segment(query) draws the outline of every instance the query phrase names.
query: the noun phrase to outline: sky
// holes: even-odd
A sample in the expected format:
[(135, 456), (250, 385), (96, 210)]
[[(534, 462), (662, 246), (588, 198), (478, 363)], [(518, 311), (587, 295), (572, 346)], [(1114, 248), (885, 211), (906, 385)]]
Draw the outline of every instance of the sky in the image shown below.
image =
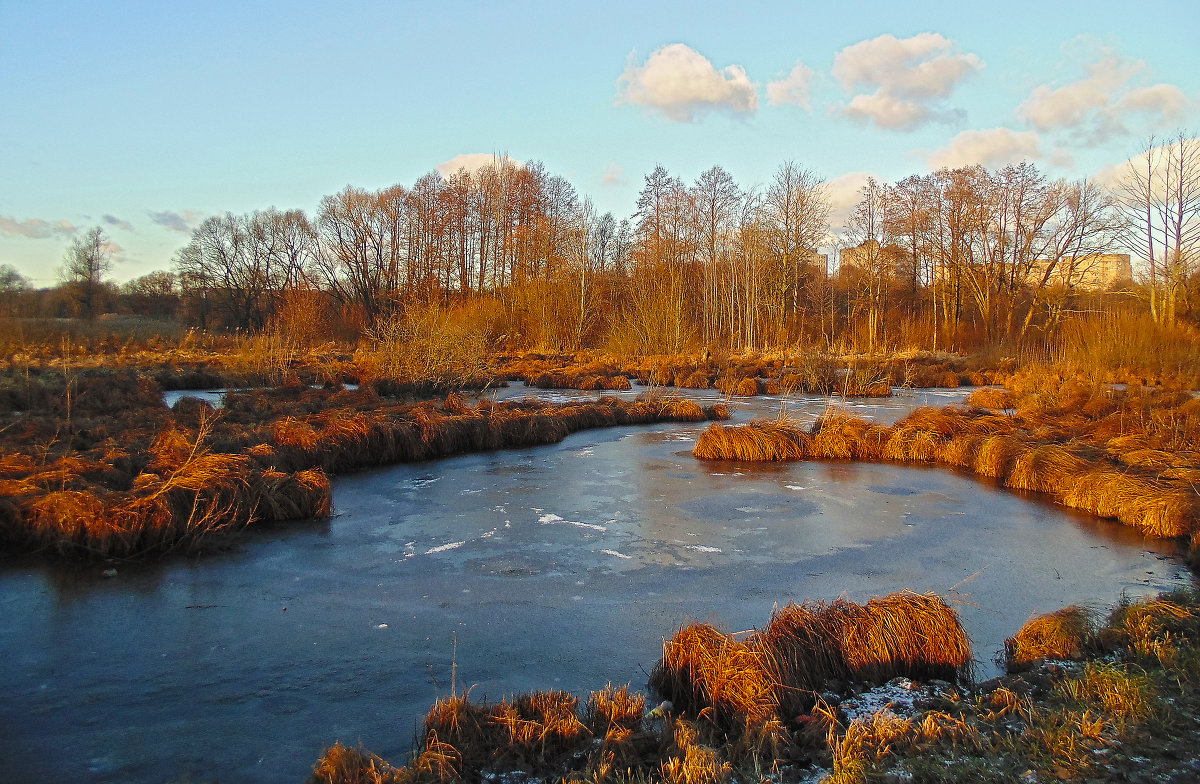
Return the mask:
[(1148, 137), (1200, 131), (1200, 2), (1163, 0), (1144, 10), (1113, 0), (985, 3), (945, 2), (467, 2), (95, 2), (0, 0), (0, 265), (12, 265), (35, 286), (53, 286), (71, 239), (96, 225), (110, 238), (115, 282), (171, 268), (174, 255), (205, 216), (278, 207), (315, 213), (322, 197), (350, 185), (376, 190), (497, 154), (542, 163), (615, 217), (629, 217), (646, 174), (660, 164), (689, 184), (714, 164), (726, 168), (743, 188), (765, 185), (783, 162), (792, 161), (826, 179), (838, 222), (868, 174), (886, 182), (948, 166), (981, 163), (993, 169), (1028, 159), (1053, 178), (1105, 177), (1142, 150)]

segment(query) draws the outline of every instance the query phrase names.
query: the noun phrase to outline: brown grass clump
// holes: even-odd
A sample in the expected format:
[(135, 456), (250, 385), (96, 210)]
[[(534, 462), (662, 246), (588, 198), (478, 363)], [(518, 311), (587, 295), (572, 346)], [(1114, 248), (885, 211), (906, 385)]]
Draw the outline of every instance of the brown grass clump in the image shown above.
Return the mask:
[(788, 423), (774, 420), (758, 419), (745, 425), (732, 427), (714, 423), (700, 435), (692, 454), (699, 459), (711, 460), (783, 461), (804, 459), (811, 447), (811, 437), (801, 429)]
[(701, 370), (696, 370), (680, 381), (676, 381), (676, 386), (684, 388), (695, 389), (707, 389), (711, 387), (712, 380), (708, 372)]
[(1100, 517), (1113, 518), (1140, 529), (1149, 535), (1166, 538), (1182, 537), (1189, 534), (1196, 528), (1196, 493), (1192, 490), (1175, 487), (1114, 469), (1096, 469), (1082, 474), (1064, 495), (1062, 500), (1065, 505), (1087, 511)]
[(315, 765), (312, 775), (308, 779), (309, 784), (400, 784), (405, 780), (400, 769), (395, 768), (379, 757), (365, 750), (361, 746), (354, 748), (348, 747), (339, 742), (327, 749)]
[(1065, 492), (1088, 465), (1087, 460), (1068, 447), (1052, 444), (1041, 444), (1019, 454), (1014, 461), (1007, 480), (1007, 486), (1019, 490), (1048, 493), (1059, 495)]
[(708, 624), (691, 624), (681, 628), (671, 640), (664, 640), (663, 657), (650, 674), (649, 685), (656, 692), (672, 702), (677, 710), (705, 719), (727, 732), (735, 732), (748, 720), (754, 723), (766, 722), (776, 715), (777, 701), (775, 684), (770, 675), (766, 654), (739, 641)]
[(837, 630), (842, 658), (854, 678), (883, 682), (895, 676), (930, 677), (954, 680), (971, 662), (970, 642), (955, 612), (937, 595), (901, 592), (869, 600), (865, 606), (840, 600), (831, 604), (823, 614), (825, 622)]
[(581, 741), (592, 736), (578, 717), (578, 698), (563, 691), (543, 691), (529, 694), (522, 694), (498, 704), (491, 710), (491, 723), (498, 728), (502, 742), (494, 753), (496, 757), (505, 758), (507, 763), (536, 764), (540, 760), (556, 758), (578, 747)]
[(664, 656), (651, 673), (650, 688), (673, 702), (680, 714), (706, 719), (728, 734), (741, 734), (771, 721), (788, 721), (811, 710), (818, 699), (816, 693), (830, 681), (852, 679), (882, 682), (899, 675), (955, 679), (964, 673), (971, 660), (970, 644), (956, 614), (938, 596), (903, 592), (869, 600), (864, 606), (848, 602), (790, 604), (774, 612), (768, 625), (743, 643), (705, 623), (682, 627), (672, 640), (664, 642)]
[(792, 717), (807, 713), (812, 707), (816, 699), (815, 693), (828, 681), (847, 678), (851, 674), (824, 618), (828, 606), (819, 603), (789, 604), (772, 612), (769, 624), (754, 637), (755, 645), (771, 652), (767, 659), (775, 683), (782, 716)]
[(1054, 612), (1032, 618), (1025, 623), (1015, 636), (1005, 641), (1005, 659), (1008, 670), (1014, 672), (1026, 668), (1034, 662), (1047, 659), (1080, 660), (1095, 647), (1095, 619), (1092, 613), (1084, 608), (1076, 606), (1070, 606)]
[(757, 379), (753, 378), (742, 378), (732, 385), (729, 390), (731, 394), (741, 396), (757, 396), (759, 393), (759, 385)]
[(700, 733), (692, 723), (680, 719), (675, 721), (673, 728), (672, 754), (660, 764), (660, 773), (662, 781), (670, 784), (724, 784), (732, 778), (733, 770), (731, 764), (721, 756), (718, 750), (700, 743)]
[(975, 473), (1003, 481), (1008, 479), (1016, 460), (1028, 450), (1023, 442), (1009, 435), (1000, 434), (985, 437), (979, 445), (974, 466)]
[(1144, 599), (1118, 607), (1101, 633), (1101, 641), (1106, 649), (1128, 648), (1144, 659), (1156, 659), (1163, 664), (1175, 656), (1176, 643), (1182, 639), (1195, 638), (1200, 631), (1200, 620), (1193, 605), (1186, 601), (1176, 601), (1174, 596), (1166, 596)]
[(999, 410), (1013, 409), (1015, 402), (1014, 394), (1006, 390), (995, 388), (981, 388), (973, 392), (967, 399), (967, 404), (971, 406)]
[(860, 459), (878, 459), (891, 435), (891, 429), (870, 425), (863, 420), (849, 416), (837, 409), (830, 408), (813, 424), (811, 431), (812, 443), (811, 456), (823, 459), (837, 460)]
[(594, 736), (603, 737), (615, 727), (630, 731), (635, 731), (641, 728), (645, 713), (646, 699), (644, 695), (631, 692), (628, 684), (616, 688), (610, 682), (603, 690), (591, 692), (584, 713), (584, 723)]

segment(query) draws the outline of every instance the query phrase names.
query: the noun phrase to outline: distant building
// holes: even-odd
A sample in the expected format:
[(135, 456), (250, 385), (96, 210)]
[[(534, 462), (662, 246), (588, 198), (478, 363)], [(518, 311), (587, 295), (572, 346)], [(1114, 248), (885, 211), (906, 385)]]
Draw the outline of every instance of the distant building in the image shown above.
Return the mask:
[(817, 253), (816, 251), (808, 251), (802, 260), (808, 264), (819, 268), (822, 272), (827, 273), (828, 269), (829, 258), (828, 254)]
[[(1050, 286), (1072, 286), (1077, 289), (1091, 291), (1104, 291), (1133, 281), (1132, 265), (1129, 254), (1104, 253), (1083, 255), (1074, 259), (1066, 258), (1059, 260), (1045, 283)], [(1040, 259), (1035, 261), (1026, 280), (1030, 283), (1036, 283), (1041, 281), (1051, 260)]]

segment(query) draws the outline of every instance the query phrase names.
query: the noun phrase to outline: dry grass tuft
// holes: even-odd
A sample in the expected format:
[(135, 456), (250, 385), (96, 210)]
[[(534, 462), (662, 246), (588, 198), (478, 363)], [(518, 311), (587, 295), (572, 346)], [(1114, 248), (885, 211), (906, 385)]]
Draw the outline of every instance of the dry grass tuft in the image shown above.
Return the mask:
[[(790, 604), (774, 612), (768, 625), (743, 643), (705, 623), (682, 627), (672, 640), (664, 642), (664, 655), (651, 674), (650, 688), (672, 701), (680, 713), (707, 720), (732, 737), (743, 737), (749, 730), (809, 713), (818, 700), (817, 692), (830, 681), (852, 679), (882, 682), (899, 675), (955, 679), (964, 673), (971, 660), (970, 643), (955, 613), (938, 596), (903, 592), (869, 600), (864, 606), (847, 602)], [(765, 743), (774, 733), (762, 734)]]
[(375, 755), (368, 752), (361, 747), (352, 748), (337, 742), (325, 752), (315, 765), (312, 775), (308, 779), (309, 784), (399, 784), (404, 781), (401, 769), (397, 769)]
[(788, 423), (774, 420), (759, 419), (742, 426), (728, 426), (713, 424), (700, 435), (692, 454), (699, 459), (711, 460), (784, 461), (802, 459), (808, 455), (813, 441), (803, 430)]
[(996, 410), (1005, 410), (1015, 408), (1015, 396), (1007, 390), (995, 388), (981, 388), (973, 392), (967, 399), (967, 404), (971, 406)]
[(1096, 623), (1093, 614), (1086, 609), (1078, 606), (1070, 606), (1051, 613), (1032, 618), (1025, 623), (1015, 636), (1005, 641), (1005, 659), (1008, 670), (1014, 672), (1026, 668), (1035, 662), (1047, 659), (1079, 660), (1095, 648)]
[(1007, 486), (1019, 490), (1048, 493), (1059, 495), (1063, 494), (1086, 468), (1088, 464), (1086, 459), (1068, 447), (1055, 444), (1041, 444), (1018, 455), (1014, 461), (1007, 480)]
[(650, 674), (649, 685), (656, 692), (672, 702), (677, 710), (708, 721), (727, 732), (734, 732), (748, 720), (754, 723), (766, 722), (776, 715), (777, 703), (776, 690), (764, 652), (739, 641), (708, 624), (692, 624), (681, 628), (671, 640), (664, 640), (663, 657)]
[(837, 631), (842, 659), (854, 678), (881, 682), (900, 675), (915, 677), (931, 677), (953, 680), (963, 673), (971, 661), (970, 642), (955, 612), (937, 595), (900, 592), (869, 600), (865, 606), (839, 600), (832, 603), (824, 613), (824, 621)]

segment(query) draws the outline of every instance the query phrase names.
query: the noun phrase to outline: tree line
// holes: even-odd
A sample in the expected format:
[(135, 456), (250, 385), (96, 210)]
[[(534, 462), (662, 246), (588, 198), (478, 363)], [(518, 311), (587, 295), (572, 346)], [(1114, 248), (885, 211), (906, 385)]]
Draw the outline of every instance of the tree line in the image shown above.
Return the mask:
[[(1149, 141), (1115, 186), (1051, 178), (1032, 164), (946, 168), (884, 184), (869, 178), (850, 213), (834, 227), (828, 184), (807, 167), (784, 161), (765, 185), (742, 186), (721, 166), (710, 167), (689, 184), (660, 165), (646, 175), (632, 215), (617, 219), (539, 163), (520, 165), (503, 156), (473, 171), (425, 174), (414, 183), (373, 191), (349, 186), (322, 199), (315, 213), (269, 209), (208, 217), (177, 253), (172, 270), (132, 281), (120, 295), (148, 307), (173, 301), (177, 316), (202, 327), (254, 331), (306, 324), (345, 337), (374, 334), (416, 313), (452, 308), (486, 326), (496, 343), (512, 348), (610, 348), (627, 351), (680, 351), (704, 345), (739, 349), (798, 344), (873, 350), (899, 344), (952, 349), (983, 343), (1043, 339), (1075, 311), (1099, 307), (1137, 308), (1163, 324), (1195, 320), (1198, 286), (1195, 248), (1200, 239), (1200, 142), (1181, 133), (1164, 142)], [(68, 249), (62, 280), (81, 315), (94, 313), (104, 295), (102, 239), (97, 229)], [(1117, 291), (1099, 292), (1094, 270), (1101, 253), (1132, 253), (1140, 274)]]

